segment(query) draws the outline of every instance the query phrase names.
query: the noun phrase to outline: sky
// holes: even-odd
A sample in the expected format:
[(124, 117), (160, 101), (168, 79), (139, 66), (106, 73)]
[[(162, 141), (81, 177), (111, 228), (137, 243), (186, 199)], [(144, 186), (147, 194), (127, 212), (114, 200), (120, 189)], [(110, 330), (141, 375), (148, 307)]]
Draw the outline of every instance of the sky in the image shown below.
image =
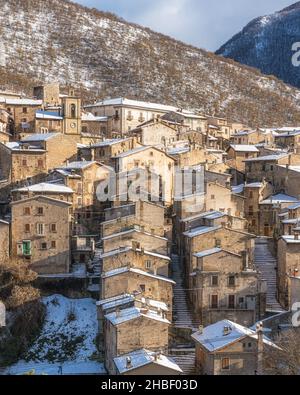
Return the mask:
[(134, 22), (150, 28), (153, 30), (163, 33), (190, 44), (212, 51), (216, 50), (254, 18), (275, 12), (296, 2), (292, 0), (73, 0), (86, 6), (97, 8), (103, 11), (107, 11), (112, 12), (130, 22)]

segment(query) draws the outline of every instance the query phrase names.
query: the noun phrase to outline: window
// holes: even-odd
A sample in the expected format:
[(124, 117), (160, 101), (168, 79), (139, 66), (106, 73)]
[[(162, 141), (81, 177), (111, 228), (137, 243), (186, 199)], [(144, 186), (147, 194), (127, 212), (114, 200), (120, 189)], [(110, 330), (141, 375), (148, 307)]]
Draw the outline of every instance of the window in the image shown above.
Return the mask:
[(78, 206), (82, 206), (82, 198), (78, 198), (77, 200)]
[(228, 286), (231, 287), (235, 287), (236, 283), (236, 279), (234, 275), (230, 275), (232, 276), (229, 276), (228, 281)]
[(27, 107), (23, 107), (22, 112), (24, 113), (22, 114), (27, 114), (28, 112), (28, 111)]
[(71, 118), (76, 118), (76, 106), (74, 103), (70, 105), (70, 110)]
[(211, 195), (211, 200), (215, 200), (215, 195)]
[(217, 309), (218, 307), (218, 295), (212, 295), (211, 298), (211, 308), (213, 309)]
[(50, 227), (51, 232), (53, 233), (57, 233), (57, 228), (56, 224), (51, 224)]
[(141, 284), (140, 286), (141, 292), (145, 292), (146, 289), (145, 284)]
[(22, 162), (22, 166), (27, 166), (27, 159), (23, 159)]
[(219, 282), (218, 279), (219, 281), (219, 279), (217, 275), (213, 275), (211, 278), (211, 285), (214, 286), (218, 286)]
[(228, 358), (222, 358), (221, 362), (222, 370), (230, 370), (230, 359)]
[(30, 233), (30, 224), (25, 224), (25, 233)]
[(228, 308), (230, 309), (234, 309), (235, 307), (235, 295), (229, 295), (228, 300)]
[(149, 260), (147, 260), (146, 263), (146, 269), (150, 270), (152, 266), (152, 262)]
[(249, 199), (250, 197), (252, 200), (253, 196), (253, 191), (250, 191), (249, 195)]
[(24, 210), (24, 215), (28, 216), (29, 214), (30, 216), (31, 212), (30, 207), (25, 207)]
[(45, 226), (44, 228), (44, 224), (40, 223), (38, 224), (37, 225), (37, 235), (42, 236), (44, 236), (45, 232), (44, 231)]
[(38, 168), (43, 168), (44, 167), (44, 163), (43, 160), (39, 159), (38, 162)]
[(24, 118), (22, 119), (21, 120), (22, 123), (27, 123), (27, 118)]
[(51, 249), (56, 249), (56, 241), (51, 241)]
[(37, 215), (41, 216), (44, 215), (44, 208), (42, 207), (38, 207), (37, 210)]
[(43, 242), (42, 244), (41, 242), (41, 250), (47, 250), (47, 243)]

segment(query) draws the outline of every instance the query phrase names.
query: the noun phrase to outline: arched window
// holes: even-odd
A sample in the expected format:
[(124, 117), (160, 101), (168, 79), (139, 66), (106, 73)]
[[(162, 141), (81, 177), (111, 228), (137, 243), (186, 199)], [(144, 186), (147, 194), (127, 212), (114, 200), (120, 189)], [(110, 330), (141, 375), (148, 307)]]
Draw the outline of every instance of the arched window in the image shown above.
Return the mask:
[(71, 104), (70, 107), (71, 118), (76, 118), (76, 106), (75, 104)]

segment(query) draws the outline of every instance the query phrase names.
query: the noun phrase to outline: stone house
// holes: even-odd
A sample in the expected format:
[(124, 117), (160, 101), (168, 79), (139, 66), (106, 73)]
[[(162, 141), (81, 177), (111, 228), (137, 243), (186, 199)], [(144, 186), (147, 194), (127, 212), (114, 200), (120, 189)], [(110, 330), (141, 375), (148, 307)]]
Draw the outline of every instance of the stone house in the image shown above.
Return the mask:
[(56, 107), (60, 105), (61, 103), (60, 89), (59, 84), (55, 83), (51, 83), (49, 84), (45, 84), (41, 86), (38, 86), (34, 87), (33, 91), (33, 95), (37, 100), (41, 100), (43, 103), (45, 107), (53, 106)]
[(272, 184), (268, 183), (265, 180), (262, 182), (246, 183), (244, 186), (245, 208), (245, 216), (248, 222), (248, 232), (258, 235), (260, 234), (261, 224), (260, 225), (261, 218), (260, 203), (263, 201), (273, 193), (273, 188)]
[(24, 98), (17, 99), (13, 98), (9, 99), (8, 97), (3, 105), (9, 114), (12, 120), (11, 128), (11, 132), (16, 140), (19, 140), (25, 137), (29, 134), (35, 133), (35, 115), (37, 111), (42, 109), (43, 103), (41, 100), (37, 100)]
[(245, 172), (245, 161), (249, 159), (257, 158), (259, 153), (259, 150), (253, 145), (235, 145), (231, 144), (227, 151), (228, 155), (228, 159), (234, 161), (236, 167), (238, 171)]
[(242, 130), (232, 135), (230, 139), (231, 143), (235, 145), (254, 145), (265, 142), (264, 141), (264, 136), (260, 130)]
[(279, 133), (273, 137), (275, 137), (275, 144), (279, 147), (284, 148), (288, 148), (297, 150), (297, 152), (299, 152), (300, 144), (300, 131), (298, 130), (294, 131), (289, 131), (285, 133)]
[(161, 206), (161, 205), (150, 202), (140, 200), (131, 204), (109, 208), (105, 210), (105, 221), (101, 223), (101, 236), (103, 237), (112, 235), (121, 229), (129, 228), (135, 225), (140, 227), (143, 231), (163, 237), (167, 236), (169, 229), (168, 225), (166, 224), (165, 213), (165, 207)]
[(260, 302), (263, 293), (259, 281), (259, 274), (254, 268), (253, 264), (249, 262), (248, 253), (245, 251), (239, 254), (217, 247), (212, 249), (199, 252), (193, 255), (195, 271), (189, 275), (192, 277), (192, 285), (190, 293), (190, 299), (193, 305), (194, 310), (200, 318), (201, 323), (205, 326), (212, 324), (225, 318), (229, 318), (237, 322), (247, 326), (253, 325), (260, 317), (260, 313), (264, 315), (264, 309)]
[(131, 267), (143, 270), (151, 274), (156, 274), (162, 276), (169, 277), (169, 268), (171, 259), (167, 256), (158, 254), (141, 249), (134, 249), (131, 247), (122, 248), (116, 250), (101, 254), (103, 272), (108, 272), (112, 270), (121, 268), (122, 267)]
[(274, 185), (279, 184), (275, 182), (277, 177), (277, 165), (285, 165), (290, 162), (290, 158), (289, 154), (283, 153), (285, 154), (277, 154), (264, 156), (260, 156), (256, 158), (253, 158), (245, 160), (245, 164), (246, 178), (247, 182), (251, 183), (256, 182), (262, 182), (264, 178), (266, 181), (270, 182)]
[(70, 188), (60, 183), (48, 183), (44, 182), (46, 183), (41, 183), (28, 186), (12, 190), (11, 194), (12, 198), (12, 201), (24, 200), (29, 198), (39, 196), (43, 196), (51, 198), (57, 200), (61, 200), (73, 204), (73, 197), (74, 191)]
[(170, 322), (165, 317), (164, 312), (161, 313), (145, 308), (140, 309), (135, 307), (115, 312), (106, 315), (105, 328), (105, 340), (104, 344), (105, 354), (105, 365), (109, 374), (115, 374), (117, 369), (113, 359), (143, 348), (155, 352), (161, 351), (168, 352), (168, 340)]
[(289, 195), (297, 197), (300, 197), (300, 188), (299, 184), (300, 174), (300, 166), (298, 165), (278, 164), (274, 170), (274, 185), (277, 191), (285, 191)]
[(0, 265), (6, 264), (9, 258), (10, 250), (10, 223), (3, 220), (0, 220), (0, 252), (1, 250), (0, 259)]
[(297, 203), (290, 206), (286, 209), (284, 209), (282, 213), (277, 216), (279, 217), (281, 222), (280, 235), (293, 235), (295, 230), (299, 228), (300, 222), (300, 203)]
[[(154, 174), (158, 176), (163, 186), (162, 194), (164, 203), (168, 206), (172, 205), (174, 196), (174, 184), (175, 164), (175, 160), (164, 152), (154, 147), (145, 146), (147, 147), (139, 147), (116, 156), (113, 158), (114, 162), (114, 167), (117, 173), (129, 172), (136, 169), (145, 170), (149, 170), (150, 174)], [(156, 196), (159, 196), (159, 190), (156, 191)]]
[(65, 135), (60, 133), (46, 133), (44, 134), (36, 134), (29, 136), (22, 140), (22, 144), (29, 144), (30, 146), (45, 150), (47, 152), (46, 159), (46, 164), (47, 172), (70, 161), (75, 160), (77, 156), (77, 146), (76, 142), (72, 136)]
[(59, 181), (74, 191), (73, 198), (73, 203), (74, 223), (73, 232), (75, 235), (94, 234), (99, 232), (99, 227), (98, 223), (103, 220), (104, 213), (104, 209), (107, 203), (98, 199), (97, 192), (98, 188), (101, 183), (106, 183), (110, 173), (110, 169), (100, 163), (93, 161), (76, 161), (68, 163), (64, 166), (56, 169), (48, 176), (48, 182)]
[[(235, 323), (229, 320), (223, 320), (207, 327), (193, 334), (192, 337), (196, 345), (196, 367), (198, 374), (205, 375), (257, 375), (259, 368), (259, 353), (266, 351), (270, 348), (278, 348), (273, 342), (264, 336), (260, 337), (260, 335), (253, 330), (241, 325)], [(267, 359), (264, 359), (263, 368), (267, 370), (268, 366)]]
[(121, 229), (116, 233), (102, 238), (103, 246), (103, 250), (105, 253), (119, 249), (121, 247), (132, 247), (140, 249), (144, 248), (145, 250), (163, 255), (169, 255), (170, 245), (168, 239), (164, 237), (158, 236), (154, 234), (142, 231), (138, 225), (134, 225), (127, 229)]
[(249, 262), (250, 267), (254, 261), (255, 236), (244, 231), (233, 229), (226, 227), (222, 224), (222, 225), (212, 227), (206, 226), (201, 226), (183, 233), (184, 240), (185, 240), (183, 256), (182, 257), (185, 264), (187, 277), (190, 281), (190, 274), (194, 272), (197, 268), (195, 259), (193, 254), (218, 247), (235, 253), (241, 255), (246, 251), (248, 252)]
[(52, 132), (61, 133), (62, 131), (63, 118), (60, 114), (60, 111), (50, 111), (40, 110), (36, 112), (35, 119), (35, 132), (38, 133), (42, 134)]
[(175, 127), (159, 118), (154, 118), (156, 119), (151, 120), (140, 125), (135, 129), (130, 131), (130, 134), (136, 136), (138, 143), (147, 146), (154, 146), (159, 145), (166, 146), (178, 140), (178, 133), (176, 127)]
[(277, 255), (278, 261), (278, 292), (279, 300), (282, 306), (289, 308), (289, 301), (291, 293), (291, 283), (289, 280), (290, 277), (297, 277), (300, 270), (300, 243), (299, 230), (293, 235), (283, 235), (278, 241)]
[(166, 152), (167, 154), (175, 159), (176, 166), (180, 168), (190, 167), (195, 166), (213, 161), (217, 162), (217, 159), (210, 154), (201, 146), (197, 144), (193, 143), (191, 144), (187, 141), (182, 141), (180, 145), (177, 143), (167, 147)]
[(48, 172), (46, 159), (47, 153), (45, 149), (24, 143), (6, 143), (4, 144), (0, 143), (0, 179), (7, 182), (8, 188), (1, 191), (2, 198), (3, 200), (7, 198), (11, 189), (24, 185), (27, 181), (34, 182), (40, 182)]
[(100, 138), (102, 139), (108, 135), (108, 118), (106, 117), (97, 117), (90, 113), (83, 112), (81, 118), (81, 132), (82, 138), (87, 137), (95, 137)]
[(272, 195), (267, 198), (259, 203), (259, 235), (269, 237), (278, 236), (280, 233), (280, 221), (279, 216), (283, 209), (287, 208), (292, 205), (299, 203), (299, 200), (291, 196), (283, 194), (275, 194), (277, 195)]
[(11, 250), (12, 258), (17, 258), (23, 260), (29, 264), (30, 268), (40, 274), (49, 274), (68, 273), (70, 262), (70, 213), (71, 203), (42, 196), (37, 196), (17, 201), (11, 203)]
[(133, 293), (140, 296), (165, 303), (170, 311), (172, 311), (173, 291), (174, 281), (166, 277), (152, 274), (142, 270), (130, 267), (121, 267), (123, 268), (116, 269), (103, 273), (102, 276), (101, 299), (106, 299), (125, 294), (131, 294)]
[[(99, 331), (100, 343), (103, 339), (104, 329), (105, 315), (115, 312), (117, 309), (122, 310), (135, 307), (139, 308), (148, 307), (155, 311), (162, 311), (166, 313), (166, 318), (172, 321), (172, 311), (169, 310), (166, 303), (147, 298), (137, 294), (125, 294), (127, 293), (110, 298), (101, 300), (96, 303), (97, 307), (97, 318), (99, 326)], [(101, 347), (104, 344), (100, 344)]]
[(138, 350), (128, 354), (122, 355), (124, 356), (114, 358), (114, 363), (116, 367), (116, 375), (133, 376), (156, 376), (181, 375), (183, 372), (180, 367), (176, 364), (174, 360), (164, 355), (160, 352), (156, 353), (148, 350), (142, 349), (143, 350)]
[(113, 162), (111, 158), (116, 156), (124, 152), (129, 151), (133, 149), (137, 146), (135, 138), (124, 138), (122, 139), (117, 139), (105, 140), (101, 142), (87, 146), (79, 148), (79, 159), (84, 159), (88, 161), (98, 161), (107, 165), (113, 165)]
[(189, 111), (179, 109), (175, 107), (161, 104), (138, 101), (125, 98), (114, 98), (90, 105), (84, 106), (85, 110), (92, 112), (96, 116), (106, 116), (111, 119), (110, 130), (111, 135), (123, 135), (129, 133), (140, 125), (148, 121), (154, 120), (163, 116), (171, 112), (178, 113), (179, 115), (184, 117), (185, 122), (191, 129), (196, 130), (202, 126), (206, 119)]

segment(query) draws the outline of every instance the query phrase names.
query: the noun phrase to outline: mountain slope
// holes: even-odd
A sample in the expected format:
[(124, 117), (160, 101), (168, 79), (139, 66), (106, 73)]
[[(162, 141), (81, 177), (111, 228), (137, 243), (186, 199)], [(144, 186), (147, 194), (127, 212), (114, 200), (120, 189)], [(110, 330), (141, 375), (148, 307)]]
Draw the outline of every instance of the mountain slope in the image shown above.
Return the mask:
[(249, 23), (245, 28), (220, 48), (216, 53), (223, 56), (233, 59), (243, 64), (249, 65), (257, 68), (266, 74), (272, 74), (286, 82), (300, 88), (300, 68), (292, 65), (292, 57), (295, 52), (292, 51), (292, 47), (295, 42), (299, 42), (300, 32), (300, 1), (293, 5), (271, 15), (258, 18)]
[(29, 78), (42, 81), (58, 81), (62, 84), (79, 84), (81, 88), (90, 89), (100, 98), (108, 96), (124, 96), (194, 108), (215, 115), (226, 115), (234, 119), (249, 123), (253, 126), (300, 122), (300, 91), (285, 85), (276, 79), (263, 76), (256, 69), (251, 69), (202, 50), (187, 45), (142, 27), (128, 23), (112, 15), (89, 9), (64, 0), (0, 0), (0, 31), (2, 40), (0, 46), (0, 65), (11, 73), (24, 74)]

